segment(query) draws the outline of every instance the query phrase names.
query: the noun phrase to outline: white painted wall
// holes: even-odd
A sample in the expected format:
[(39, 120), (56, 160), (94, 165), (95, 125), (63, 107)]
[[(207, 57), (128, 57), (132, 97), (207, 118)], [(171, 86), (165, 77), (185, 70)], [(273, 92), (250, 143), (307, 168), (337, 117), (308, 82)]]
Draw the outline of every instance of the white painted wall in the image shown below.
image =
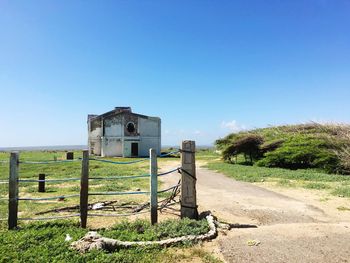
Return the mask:
[(90, 132), (89, 133), (89, 146), (90, 154), (101, 155), (101, 140), (102, 130), (101, 128), (97, 128)]
[(115, 137), (102, 137), (102, 143), (101, 156), (103, 157), (107, 157), (122, 156), (123, 152), (122, 147), (122, 142), (121, 138)]
[(123, 136), (124, 128), (123, 124), (122, 123), (122, 116), (114, 116), (104, 120), (104, 128), (105, 132), (104, 136), (107, 137), (111, 136), (114, 137), (119, 137)]

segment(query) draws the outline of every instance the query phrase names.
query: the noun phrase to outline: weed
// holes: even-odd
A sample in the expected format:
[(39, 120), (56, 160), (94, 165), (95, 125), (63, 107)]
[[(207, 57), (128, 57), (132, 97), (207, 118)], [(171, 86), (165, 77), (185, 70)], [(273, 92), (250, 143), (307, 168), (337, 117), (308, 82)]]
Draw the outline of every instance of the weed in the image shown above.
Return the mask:
[(304, 184), (303, 187), (307, 189), (315, 189), (319, 190), (324, 189), (329, 189), (332, 187), (327, 184), (315, 182), (309, 182), (311, 183)]
[(342, 197), (350, 197), (350, 186), (339, 186), (333, 190), (332, 194)]
[(350, 211), (350, 208), (342, 206), (336, 208), (340, 211)]

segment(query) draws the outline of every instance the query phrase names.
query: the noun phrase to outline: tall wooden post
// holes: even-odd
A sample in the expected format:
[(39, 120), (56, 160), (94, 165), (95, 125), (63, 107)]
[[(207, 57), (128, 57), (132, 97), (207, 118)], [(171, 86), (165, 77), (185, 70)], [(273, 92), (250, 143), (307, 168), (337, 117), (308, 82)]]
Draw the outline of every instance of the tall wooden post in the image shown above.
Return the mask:
[(89, 154), (88, 150), (84, 150), (83, 153), (82, 165), (81, 178), (80, 199), (80, 223), (82, 228), (86, 228), (87, 223), (88, 205), (88, 198), (89, 178)]
[(38, 176), (39, 180), (38, 187), (38, 192), (45, 192), (45, 174), (39, 174), (39, 178)]
[(198, 215), (196, 195), (196, 177), (195, 154), (195, 141), (183, 141), (181, 149), (181, 172), (182, 176), (181, 183), (181, 218), (187, 217), (193, 219), (197, 219)]
[(8, 209), (9, 207), (8, 216), (8, 229), (13, 229), (17, 227), (18, 213), (18, 177), (19, 157), (19, 153), (17, 152), (12, 152), (10, 156), (10, 160), (9, 179), (9, 202)]
[(158, 175), (157, 162), (157, 155), (155, 149), (150, 149), (150, 191), (151, 195), (150, 197), (151, 217), (151, 224), (153, 225), (157, 223), (158, 217), (158, 210), (157, 212), (158, 206), (158, 184), (157, 180)]

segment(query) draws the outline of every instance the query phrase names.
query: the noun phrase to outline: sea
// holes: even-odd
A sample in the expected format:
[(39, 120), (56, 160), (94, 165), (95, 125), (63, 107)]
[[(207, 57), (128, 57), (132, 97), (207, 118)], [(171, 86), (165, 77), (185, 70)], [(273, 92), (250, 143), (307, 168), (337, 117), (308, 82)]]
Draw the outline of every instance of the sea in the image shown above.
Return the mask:
[(2, 152), (19, 151), (66, 151), (79, 150), (83, 150), (88, 148), (87, 145), (58, 145), (54, 146), (37, 146), (17, 147), (0, 147), (0, 151)]

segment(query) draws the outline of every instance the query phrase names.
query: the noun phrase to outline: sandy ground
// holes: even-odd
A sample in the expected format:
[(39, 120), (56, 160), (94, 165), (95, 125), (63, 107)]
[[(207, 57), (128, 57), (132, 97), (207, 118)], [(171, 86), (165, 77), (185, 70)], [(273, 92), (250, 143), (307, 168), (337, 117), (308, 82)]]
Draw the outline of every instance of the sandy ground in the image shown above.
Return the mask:
[[(197, 172), (197, 198), (200, 212), (211, 210), (220, 221), (244, 225), (248, 227), (236, 228), (220, 233), (217, 239), (204, 245), (205, 249), (227, 262), (350, 262), (350, 211), (338, 211), (337, 206), (350, 207), (350, 199), (331, 196), (322, 191), (286, 188), (281, 188), (265, 183), (253, 184), (236, 181), (221, 174), (198, 167)], [(161, 178), (165, 187), (176, 183), (179, 177), (174, 174)], [(161, 166), (164, 171), (176, 165), (170, 162)], [(258, 245), (247, 245), (252, 242)]]

